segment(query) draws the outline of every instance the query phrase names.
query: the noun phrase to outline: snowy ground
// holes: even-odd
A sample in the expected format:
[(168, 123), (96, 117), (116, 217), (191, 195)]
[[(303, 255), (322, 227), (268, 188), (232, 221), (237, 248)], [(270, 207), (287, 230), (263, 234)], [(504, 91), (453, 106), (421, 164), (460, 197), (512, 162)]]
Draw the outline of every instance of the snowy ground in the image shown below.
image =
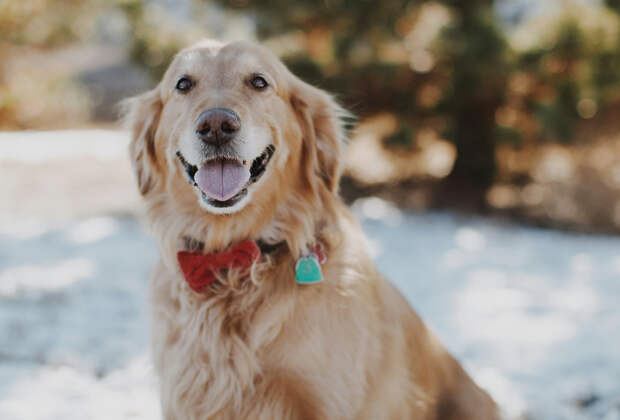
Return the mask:
[[(22, 420), (111, 419), (159, 419), (155, 382), (148, 355), (147, 278), (157, 253), (153, 240), (146, 236), (133, 216), (135, 197), (124, 181), (132, 176), (123, 158), (126, 140), (118, 133), (60, 132), (34, 135), (0, 134), (0, 301), (0, 419)], [(620, 238), (577, 235), (520, 227), (483, 219), (460, 218), (450, 214), (404, 214), (377, 198), (359, 200), (353, 207), (369, 237), (379, 267), (403, 291), (421, 315), (472, 374), (512, 413), (536, 420), (585, 419), (620, 420), (620, 338), (616, 335), (620, 322)], [(24, 194), (49, 179), (50, 171), (61, 169), (66, 176), (53, 178), (43, 199)], [(124, 206), (84, 190), (84, 179), (113, 197), (127, 197)], [(89, 137), (105, 152), (95, 153), (77, 140)], [(40, 150), (44, 143), (49, 147), (38, 159), (30, 158), (29, 150)], [(117, 167), (114, 175), (101, 172)]]

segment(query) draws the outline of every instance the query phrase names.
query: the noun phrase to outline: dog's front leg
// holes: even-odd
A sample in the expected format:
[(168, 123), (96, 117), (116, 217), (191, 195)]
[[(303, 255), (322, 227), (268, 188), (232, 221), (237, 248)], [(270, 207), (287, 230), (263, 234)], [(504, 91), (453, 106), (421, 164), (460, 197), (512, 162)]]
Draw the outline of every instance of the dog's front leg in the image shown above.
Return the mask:
[(328, 417), (306, 384), (302, 381), (286, 375), (275, 375), (268, 379), (264, 379), (260, 381), (253, 396), (245, 406), (241, 418), (245, 419), (268, 420), (278, 419), (289, 420), (314, 420), (323, 419)]

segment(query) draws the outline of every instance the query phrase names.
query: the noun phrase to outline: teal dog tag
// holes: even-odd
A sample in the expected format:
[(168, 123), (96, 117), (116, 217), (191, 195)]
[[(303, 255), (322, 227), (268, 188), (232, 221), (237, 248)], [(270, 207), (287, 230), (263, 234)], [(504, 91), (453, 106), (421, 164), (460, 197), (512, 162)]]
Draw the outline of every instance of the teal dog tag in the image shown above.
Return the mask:
[(300, 258), (297, 262), (295, 270), (296, 270), (296, 282), (300, 284), (312, 284), (320, 282), (323, 280), (321, 269), (318, 259), (315, 255)]

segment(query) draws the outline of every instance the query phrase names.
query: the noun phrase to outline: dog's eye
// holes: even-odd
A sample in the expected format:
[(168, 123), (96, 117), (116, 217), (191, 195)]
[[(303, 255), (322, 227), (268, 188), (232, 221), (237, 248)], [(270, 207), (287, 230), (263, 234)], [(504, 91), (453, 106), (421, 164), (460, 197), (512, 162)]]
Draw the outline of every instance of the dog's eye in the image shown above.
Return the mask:
[(268, 87), (269, 86), (267, 82), (263, 77), (259, 76), (255, 76), (250, 80), (251, 86), (258, 90), (262, 90)]
[(194, 86), (194, 82), (190, 79), (187, 77), (181, 77), (178, 81), (176, 85), (176, 90), (180, 92), (181, 93), (187, 93)]

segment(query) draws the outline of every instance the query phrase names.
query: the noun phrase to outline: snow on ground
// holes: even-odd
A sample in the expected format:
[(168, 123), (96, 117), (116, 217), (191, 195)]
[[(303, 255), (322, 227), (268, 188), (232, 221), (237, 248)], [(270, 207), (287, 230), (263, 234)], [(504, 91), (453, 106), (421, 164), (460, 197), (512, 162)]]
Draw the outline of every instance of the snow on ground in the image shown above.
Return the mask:
[(157, 253), (152, 241), (144, 235), (135, 220), (100, 217), (77, 222), (24, 239), (1, 235), (0, 240), (0, 396), (0, 419), (154, 419), (159, 415), (147, 350), (148, 335), (147, 280)]
[[(509, 413), (537, 420), (620, 420), (620, 338), (616, 335), (620, 322), (620, 238), (571, 234), (517, 226), (480, 218), (465, 218), (446, 213), (405, 214), (378, 198), (360, 199), (353, 208), (369, 238), (369, 243), (381, 271), (402, 290), (411, 303), (480, 384), (488, 389)], [(145, 235), (135, 217), (106, 214), (106, 204), (87, 217), (81, 211), (70, 220), (48, 219), (50, 201), (31, 206), (22, 220), (13, 207), (0, 216), (0, 288), (0, 419), (22, 420), (111, 419), (157, 419), (160, 415), (148, 349), (148, 275), (158, 253), (153, 240)], [(69, 152), (54, 151), (61, 158), (21, 159), (23, 149), (14, 147), (7, 158), (0, 153), (0, 172), (16, 181), (30, 173), (37, 180), (48, 171), (53, 159), (61, 159), (70, 171)], [(70, 176), (65, 187), (55, 184), (59, 202), (81, 199)], [(106, 147), (103, 166), (91, 165), (93, 172), (114, 165), (125, 168), (122, 155)], [(55, 144), (83, 159), (84, 154), (73, 140), (60, 140)], [(0, 189), (0, 201), (11, 199), (16, 183), (9, 190)], [(119, 151), (126, 147), (126, 141), (115, 141)], [(36, 140), (27, 140), (27, 148), (38, 146)], [(67, 138), (64, 133), (56, 133), (47, 137)], [(12, 136), (3, 134), (0, 144)], [(98, 188), (109, 178), (105, 173)], [(35, 181), (24, 178), (25, 185)]]

